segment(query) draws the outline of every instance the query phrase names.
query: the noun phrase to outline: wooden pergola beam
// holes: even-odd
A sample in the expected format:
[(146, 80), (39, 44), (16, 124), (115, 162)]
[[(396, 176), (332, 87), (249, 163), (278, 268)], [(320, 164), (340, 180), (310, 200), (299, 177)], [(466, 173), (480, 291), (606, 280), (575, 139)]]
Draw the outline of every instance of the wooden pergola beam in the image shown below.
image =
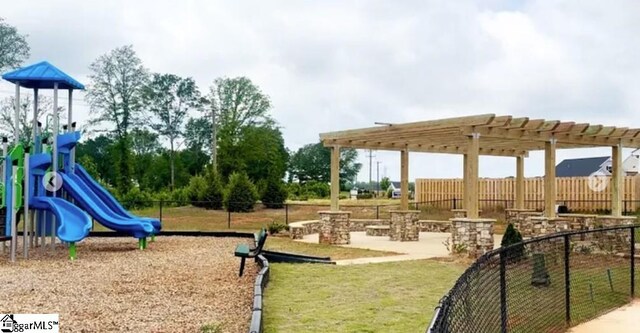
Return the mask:
[[(340, 145), (351, 148), (360, 149), (386, 150), (391, 151), (400, 151), (406, 148), (408, 150), (412, 152), (434, 153), (455, 154), (465, 154), (467, 149), (462, 146), (440, 146), (424, 144), (412, 144), (400, 143), (396, 144), (392, 143), (371, 143), (363, 144), (351, 143), (347, 141), (335, 140), (330, 140), (330, 143), (323, 144), (328, 147), (331, 147), (335, 145)], [(479, 152), (480, 155), (495, 156), (501, 156), (510, 157), (523, 155), (528, 157), (528, 153), (526, 150), (522, 150), (509, 148), (502, 149), (486, 148), (482, 148)]]

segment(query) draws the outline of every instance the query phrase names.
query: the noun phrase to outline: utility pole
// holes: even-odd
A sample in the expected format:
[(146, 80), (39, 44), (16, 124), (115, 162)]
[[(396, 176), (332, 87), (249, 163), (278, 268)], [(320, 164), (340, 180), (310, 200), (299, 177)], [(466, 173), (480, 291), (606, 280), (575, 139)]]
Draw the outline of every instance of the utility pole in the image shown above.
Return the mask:
[(369, 149), (369, 155), (368, 153), (369, 163), (369, 190), (371, 190), (373, 189), (372, 178), (372, 167), (373, 157), (376, 157), (373, 154), (371, 149)]
[(376, 161), (376, 167), (377, 185), (377, 194), (381, 191), (380, 185), (379, 168), (381, 161)]

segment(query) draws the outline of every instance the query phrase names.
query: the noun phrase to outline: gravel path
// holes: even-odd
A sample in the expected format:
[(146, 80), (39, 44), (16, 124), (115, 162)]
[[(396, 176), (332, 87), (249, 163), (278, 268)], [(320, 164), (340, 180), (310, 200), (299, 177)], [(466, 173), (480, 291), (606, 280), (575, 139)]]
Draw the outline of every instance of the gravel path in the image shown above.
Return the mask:
[(224, 332), (246, 332), (250, 320), (253, 288), (257, 267), (250, 259), (242, 279), (237, 277), (239, 259), (232, 255), (236, 245), (247, 240), (231, 238), (187, 237), (159, 237), (143, 251), (137, 250), (137, 241), (132, 238), (90, 238), (78, 244), (78, 260), (72, 262), (66, 258), (67, 250), (61, 245), (54, 251), (37, 249), (30, 251), (31, 258), (27, 260), (20, 258), (14, 265), (8, 262), (8, 255), (0, 257), (0, 313), (60, 313), (61, 332), (199, 332), (202, 325), (219, 324)]

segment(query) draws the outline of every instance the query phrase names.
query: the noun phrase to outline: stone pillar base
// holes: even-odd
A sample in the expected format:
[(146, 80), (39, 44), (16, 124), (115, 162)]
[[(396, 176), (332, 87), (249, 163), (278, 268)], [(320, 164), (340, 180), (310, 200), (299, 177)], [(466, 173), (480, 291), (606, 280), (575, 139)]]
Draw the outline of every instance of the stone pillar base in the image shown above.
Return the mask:
[(351, 212), (347, 211), (319, 211), (320, 219), (319, 228), (319, 244), (340, 245), (350, 244), (350, 216)]
[(419, 241), (419, 231), (418, 218), (420, 211), (414, 210), (392, 210), (390, 212), (389, 237), (391, 241)]
[[(618, 251), (627, 251), (630, 247), (630, 233), (628, 229), (622, 230), (615, 230), (604, 232), (597, 232), (592, 234), (592, 241), (601, 243), (602, 248)], [(617, 226), (634, 225), (637, 221), (637, 217), (633, 216), (596, 216), (596, 226), (604, 228)]]
[(531, 235), (532, 231), (530, 226), (527, 222), (527, 218), (531, 216), (539, 216), (543, 213), (532, 209), (513, 209), (505, 209), (505, 220), (507, 224), (513, 224), (516, 229), (521, 233), (523, 237), (528, 237)]
[[(569, 220), (569, 230), (572, 231), (590, 230), (594, 228), (595, 223), (597, 215), (591, 214), (558, 214), (559, 217), (564, 218)], [(582, 234), (579, 236), (573, 236), (578, 238), (583, 241), (590, 239), (591, 234)]]
[[(465, 209), (453, 209), (450, 211), (452, 211), (454, 218), (466, 218), (467, 216), (467, 210)], [(482, 210), (478, 210), (478, 214), (482, 214)]]
[(476, 258), (489, 251), (493, 250), (494, 246), (494, 229), (495, 219), (479, 218), (480, 219), (457, 218), (449, 219), (452, 223), (451, 250), (453, 255), (463, 251), (467, 251), (470, 258)]
[(530, 237), (542, 236), (558, 232), (567, 231), (569, 230), (570, 220), (566, 218), (558, 217), (531, 216), (527, 218), (526, 222), (530, 228), (531, 232)]

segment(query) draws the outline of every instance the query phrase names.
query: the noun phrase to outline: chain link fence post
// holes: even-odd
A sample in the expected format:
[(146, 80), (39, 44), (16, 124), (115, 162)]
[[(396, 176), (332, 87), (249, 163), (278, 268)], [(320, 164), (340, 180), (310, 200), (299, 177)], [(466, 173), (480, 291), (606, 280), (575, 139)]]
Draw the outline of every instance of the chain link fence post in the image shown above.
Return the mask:
[(163, 199), (161, 199), (159, 203), (159, 219), (160, 223), (162, 223), (163, 217)]
[(231, 212), (228, 208), (227, 213), (228, 211), (228, 220), (227, 218), (228, 225), (228, 229), (230, 229), (231, 225)]
[(507, 305), (506, 275), (506, 252), (504, 251), (500, 253), (500, 301), (501, 323), (501, 333), (507, 333), (508, 320)]
[(376, 206), (376, 219), (379, 219), (379, 207), (381, 206), (377, 205)]
[(565, 321), (568, 328), (570, 325), (571, 319), (571, 315), (570, 306), (571, 308), (570, 299), (570, 264), (569, 260), (570, 252), (570, 242), (569, 235), (564, 235), (564, 264), (565, 286)]
[(631, 298), (635, 298), (635, 233), (636, 229), (637, 228), (634, 227), (630, 228), (630, 241), (631, 245), (630, 256), (630, 279), (631, 277), (630, 284), (630, 292)]
[(285, 224), (288, 225), (289, 219), (289, 204), (285, 203)]

